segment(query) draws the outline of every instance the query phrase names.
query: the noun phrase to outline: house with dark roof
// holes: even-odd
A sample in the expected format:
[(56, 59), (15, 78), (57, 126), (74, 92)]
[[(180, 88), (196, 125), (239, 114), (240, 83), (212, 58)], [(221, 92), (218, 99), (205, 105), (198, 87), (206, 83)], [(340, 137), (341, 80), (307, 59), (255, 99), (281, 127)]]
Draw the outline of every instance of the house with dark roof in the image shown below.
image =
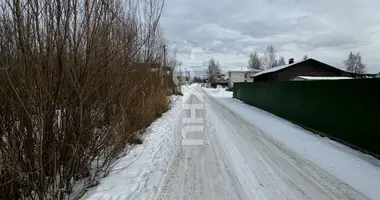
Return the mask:
[(254, 75), (253, 76), (254, 82), (265, 82), (286, 81), (290, 81), (300, 76), (319, 77), (344, 77), (361, 78), (365, 78), (368, 76), (373, 76), (370, 74), (358, 74), (345, 71), (334, 67), (324, 63), (311, 58), (298, 62), (294, 62), (294, 59), (289, 59), (289, 64), (275, 67), (270, 69), (265, 70)]

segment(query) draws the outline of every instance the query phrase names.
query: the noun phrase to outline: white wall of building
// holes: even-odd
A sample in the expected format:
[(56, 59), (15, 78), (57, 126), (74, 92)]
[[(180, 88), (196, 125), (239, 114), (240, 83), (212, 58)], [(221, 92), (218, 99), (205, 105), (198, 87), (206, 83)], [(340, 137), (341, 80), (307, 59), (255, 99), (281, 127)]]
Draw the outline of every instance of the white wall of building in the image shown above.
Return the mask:
[(253, 82), (253, 78), (250, 78), (257, 72), (241, 71), (230, 71), (229, 74), (229, 87), (232, 88), (234, 83), (241, 82)]

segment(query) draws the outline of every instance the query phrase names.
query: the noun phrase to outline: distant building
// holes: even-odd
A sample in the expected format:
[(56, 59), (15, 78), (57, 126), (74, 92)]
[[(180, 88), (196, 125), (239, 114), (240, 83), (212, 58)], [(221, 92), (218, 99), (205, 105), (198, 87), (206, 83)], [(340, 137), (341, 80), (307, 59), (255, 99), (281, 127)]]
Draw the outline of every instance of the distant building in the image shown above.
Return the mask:
[(211, 79), (212, 79), (211, 82), (211, 87), (215, 87), (214, 88), (218, 85), (220, 85), (224, 87), (227, 87), (228, 83), (228, 82), (225, 78), (225, 74), (220, 73), (220, 74), (213, 75)]
[(342, 70), (321, 62), (314, 59), (309, 58), (309, 59), (298, 62), (294, 62), (294, 58), (289, 60), (289, 64), (272, 68), (258, 73), (252, 76), (254, 78), (254, 82), (268, 82), (285, 81), (289, 81), (294, 79), (299, 76), (312, 77), (343, 77), (362, 78), (375, 77), (370, 74), (358, 74), (349, 72)]
[(213, 75), (212, 79), (215, 81), (218, 81), (225, 80), (225, 75), (221, 73), (219, 74)]
[(249, 70), (240, 70), (229, 71), (228, 74), (228, 86), (229, 88), (233, 88), (234, 83), (241, 82), (253, 82), (253, 76), (258, 73), (262, 71), (262, 70), (253, 69), (249, 69)]

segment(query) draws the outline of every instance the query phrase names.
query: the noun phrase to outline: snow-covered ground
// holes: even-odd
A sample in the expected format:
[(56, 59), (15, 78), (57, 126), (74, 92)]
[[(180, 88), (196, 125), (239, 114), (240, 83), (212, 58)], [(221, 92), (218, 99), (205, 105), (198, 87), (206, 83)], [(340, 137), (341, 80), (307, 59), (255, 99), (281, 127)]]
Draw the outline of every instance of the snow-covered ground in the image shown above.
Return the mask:
[(108, 200), (131, 199), (135, 200), (146, 199), (153, 199), (159, 188), (169, 165), (176, 149), (180, 145), (179, 123), (182, 107), (182, 103), (183, 99), (187, 99), (196, 85), (182, 87), (182, 92), (185, 96), (173, 96), (170, 110), (154, 122), (147, 128), (147, 132), (142, 145), (138, 145), (131, 150), (128, 154), (117, 162), (107, 177), (100, 180), (100, 184), (96, 187), (89, 190), (81, 199), (94, 200)]
[(233, 94), (234, 93), (230, 91), (226, 91), (226, 89), (224, 88), (215, 88), (217, 89), (211, 88), (201, 88), (205, 91), (210, 95), (217, 98), (224, 97), (232, 98)]
[[(217, 134), (211, 124), (207, 115), (207, 100), (203, 91), (198, 88), (194, 88), (183, 104), (190, 105), (188, 110), (184, 109), (181, 117), (180, 126), (183, 141), (194, 140), (201, 141), (201, 143), (197, 142), (184, 142), (176, 152), (173, 161), (170, 165), (170, 170), (165, 178), (159, 193), (157, 195), (157, 199), (162, 200), (193, 200), (197, 199), (201, 200), (208, 199), (212, 200), (227, 199), (240, 199), (238, 188), (235, 186), (236, 182), (228, 169), (221, 151), (221, 147), (219, 142), (215, 136)], [(191, 109), (192, 106), (197, 109)]]
[[(89, 190), (82, 199), (93, 200), (109, 200), (134, 199), (138, 200), (143, 199), (152, 199), (153, 196), (160, 184), (169, 164), (173, 150), (179, 141), (176, 129), (178, 124), (176, 120), (180, 114), (182, 97), (173, 97), (171, 107), (171, 109), (160, 118), (153, 122), (147, 130), (146, 137), (142, 145), (139, 145), (134, 148), (114, 166), (111, 173), (105, 178), (101, 180), (98, 186)], [(189, 89), (185, 88), (185, 92)]]
[[(183, 87), (184, 96), (174, 99), (171, 109), (149, 127), (143, 145), (137, 146), (127, 155), (118, 162), (110, 175), (102, 180), (100, 185), (90, 190), (83, 198), (92, 200), (141, 199), (179, 200), (184, 199), (216, 200), (225, 199), (269, 200), (276, 199), (313, 199), (318, 200), (339, 199), (380, 199), (380, 162), (372, 157), (330, 140), (313, 134), (287, 121), (232, 98), (232, 92), (228, 92), (221, 88), (215, 89), (205, 89), (193, 85)], [(188, 105), (193, 105), (194, 110), (189, 109)]]

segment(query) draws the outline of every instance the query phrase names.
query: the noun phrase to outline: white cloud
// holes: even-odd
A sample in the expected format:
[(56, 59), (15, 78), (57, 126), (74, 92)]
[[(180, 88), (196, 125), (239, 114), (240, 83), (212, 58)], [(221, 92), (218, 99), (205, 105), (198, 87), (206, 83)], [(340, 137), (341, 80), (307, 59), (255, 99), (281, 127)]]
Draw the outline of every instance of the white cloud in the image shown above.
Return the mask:
[[(343, 67), (342, 62), (350, 51), (359, 51), (368, 67), (368, 72), (380, 72), (380, 66), (380, 14), (380, 1), (376, 0), (277, 0), (167, 0), (163, 20), (164, 33), (169, 42), (176, 45), (180, 54), (178, 58), (183, 61), (183, 66), (200, 70), (205, 62), (212, 57), (219, 61), (222, 67), (226, 69), (238, 68), (247, 63), (247, 57), (250, 52), (255, 51), (262, 53), (267, 45), (272, 44), (281, 56), (288, 58), (293, 57), (300, 60), (305, 54), (338, 67)], [(191, 48), (201, 48), (203, 55), (190, 59), (190, 52)]]

